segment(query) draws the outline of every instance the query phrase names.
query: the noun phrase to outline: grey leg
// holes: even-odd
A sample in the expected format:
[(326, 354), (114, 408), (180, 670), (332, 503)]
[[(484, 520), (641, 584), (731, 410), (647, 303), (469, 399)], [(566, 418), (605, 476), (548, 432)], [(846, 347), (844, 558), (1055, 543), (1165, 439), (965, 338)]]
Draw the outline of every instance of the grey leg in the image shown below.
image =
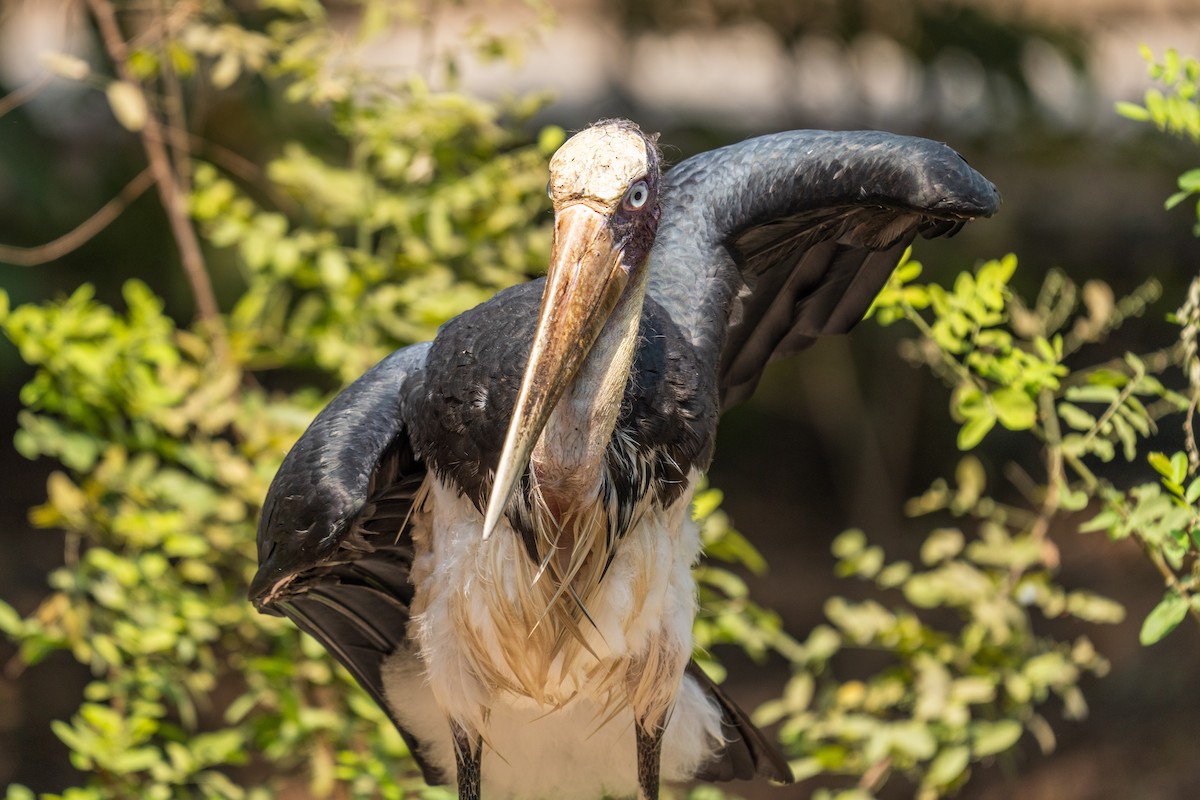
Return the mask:
[(482, 740), (479, 735), (474, 735), (452, 720), (451, 727), (456, 755), (457, 779), (459, 800), (481, 800), (481, 768)]
[(638, 775), (638, 800), (659, 800), (661, 748), (665, 722), (650, 725), (648, 730), (644, 726), (644, 722), (635, 722), (637, 741)]

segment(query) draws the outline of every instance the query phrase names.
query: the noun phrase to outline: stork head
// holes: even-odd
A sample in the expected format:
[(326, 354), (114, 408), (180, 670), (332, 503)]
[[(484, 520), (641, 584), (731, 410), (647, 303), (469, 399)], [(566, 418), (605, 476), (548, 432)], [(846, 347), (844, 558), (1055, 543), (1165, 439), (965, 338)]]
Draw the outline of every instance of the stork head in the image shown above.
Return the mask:
[(626, 290), (643, 291), (645, 263), (654, 240), (659, 217), (660, 156), (654, 138), (645, 135), (633, 122), (607, 119), (569, 138), (551, 159), (548, 191), (554, 207), (555, 222), (552, 252), (534, 340), (499, 461), (485, 517), (483, 536), (487, 539), (501, 519), (551, 413), (589, 355)]

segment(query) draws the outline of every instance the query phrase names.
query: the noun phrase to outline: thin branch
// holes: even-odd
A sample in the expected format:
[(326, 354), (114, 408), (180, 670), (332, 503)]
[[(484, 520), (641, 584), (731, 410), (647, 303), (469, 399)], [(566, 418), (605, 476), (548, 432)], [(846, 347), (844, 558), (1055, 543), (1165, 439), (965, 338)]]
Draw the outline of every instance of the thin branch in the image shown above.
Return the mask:
[[(1087, 433), (1082, 442), (1081, 449), (1085, 449), (1096, 437), (1100, 431), (1112, 418), (1123, 404), (1133, 395), (1138, 381), (1145, 377), (1144, 370), (1139, 369), (1128, 381), (1117, 396)], [(1152, 429), (1157, 426), (1152, 425)]]
[(0, 261), (19, 266), (35, 266), (59, 259), (82, 246), (110, 224), (136, 199), (154, 183), (154, 174), (148, 166), (110, 200), (90, 217), (71, 231), (43, 245), (32, 247), (14, 247), (0, 244)]
[[(958, 376), (961, 382), (978, 386), (978, 382), (967, 367), (939, 345), (937, 351), (945, 367)], [(910, 305), (902, 302), (901, 307), (907, 319), (916, 326), (924, 338), (936, 345), (937, 340), (932, 328), (920, 314)], [(933, 363), (929, 362), (932, 368)]]
[(172, 26), (167, 23), (167, 11), (163, 0), (156, 0), (155, 7), (158, 18), (162, 20), (163, 34), (158, 40), (162, 78), (166, 91), (164, 105), (169, 123), (168, 129), (176, 174), (179, 180), (181, 189), (185, 194), (191, 192), (191, 156), (182, 88), (173, 61), (170, 47), (173, 36)]
[(0, 98), (0, 118), (31, 100), (47, 86), (54, 78), (53, 74), (47, 72), (38, 78), (14, 90), (8, 94)]
[(189, 140), (192, 151), (201, 155), (261, 193), (278, 209), (292, 216), (297, 216), (303, 213), (303, 208), (292, 199), (278, 190), (270, 181), (265, 179), (265, 174), (261, 166), (232, 150), (189, 131)]
[(874, 764), (863, 773), (857, 785), (861, 789), (873, 793), (881, 788), (892, 766), (892, 756), (887, 756)]
[[(172, 167), (161, 123), (154, 113), (149, 113), (146, 118), (140, 137), (179, 251), (182, 265), (196, 302), (198, 320), (211, 330), (215, 352), (221, 357), (229, 351), (213, 289), (195, 231), (188, 216), (186, 196)], [(143, 87), (128, 66), (128, 47), (122, 38), (113, 6), (109, 0), (86, 0), (96, 22), (106, 49), (120, 78), (138, 89), (147, 107), (151, 107)]]
[(1184, 443), (1188, 458), (1191, 472), (1195, 472), (1200, 466), (1200, 450), (1197, 446), (1194, 422), (1195, 415), (1200, 398), (1200, 394), (1193, 389), (1193, 395), (1189, 403), (1183, 426), (1185, 437)]

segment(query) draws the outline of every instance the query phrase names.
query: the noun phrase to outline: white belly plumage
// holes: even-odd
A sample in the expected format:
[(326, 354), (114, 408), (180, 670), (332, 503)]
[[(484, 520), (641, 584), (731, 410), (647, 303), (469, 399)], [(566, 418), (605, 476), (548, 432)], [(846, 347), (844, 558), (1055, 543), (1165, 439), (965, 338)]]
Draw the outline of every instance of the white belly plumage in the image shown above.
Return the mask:
[[(603, 794), (630, 795), (637, 789), (634, 718), (670, 714), (663, 744), (662, 772), (665, 779), (687, 779), (721, 746), (721, 710), (682, 672), (690, 656), (696, 603), (691, 568), (699, 553), (699, 534), (689, 515), (690, 492), (667, 509), (648, 508), (621, 543), (606, 574), (586, 600), (588, 616), (574, 627), (569, 614), (578, 607), (566, 596), (557, 597), (557, 610), (546, 614), (547, 597), (555, 596), (552, 585), (531, 590), (536, 573), (517, 534), (502, 527), (486, 542), (480, 537), (482, 519), (476, 509), (450, 487), (431, 477), (425, 515), (412, 521), (416, 555), (411, 576), (416, 590), (409, 632), (415, 650), (394, 654), (383, 667), (388, 700), (400, 721), (424, 744), (426, 756), (449, 776), (455, 775), (454, 751), (447, 717), (476, 729), (484, 741), (482, 776), (486, 798), (576, 798), (590, 800)], [(551, 583), (544, 573), (535, 584)]]

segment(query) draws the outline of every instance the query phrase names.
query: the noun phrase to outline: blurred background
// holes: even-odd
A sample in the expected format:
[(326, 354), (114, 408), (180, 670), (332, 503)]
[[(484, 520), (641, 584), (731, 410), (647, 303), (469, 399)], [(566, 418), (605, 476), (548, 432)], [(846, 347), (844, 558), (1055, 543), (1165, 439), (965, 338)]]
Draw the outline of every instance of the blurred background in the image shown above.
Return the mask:
[[(697, 0), (560, 0), (516, 64), (463, 64), (462, 87), (489, 96), (545, 90), (555, 99), (535, 120), (573, 130), (601, 117), (626, 116), (661, 134), (669, 160), (760, 133), (793, 128), (879, 128), (947, 141), (1001, 188), (1005, 203), (998, 218), (971, 225), (955, 240), (919, 243), (915, 255), (939, 281), (978, 261), (1015, 251), (1022, 262), (1014, 285), (1034, 292), (1046, 270), (1058, 266), (1075, 278), (1108, 280), (1119, 296), (1152, 275), (1163, 281), (1164, 300), (1121, 332), (1113, 353), (1164, 346), (1173, 334), (1161, 319), (1178, 305), (1200, 262), (1190, 209), (1162, 210), (1178, 174), (1200, 163), (1200, 151), (1117, 117), (1114, 101), (1139, 99), (1148, 82), (1139, 45), (1200, 56), (1200, 6), (1193, 0)], [(736, 524), (766, 555), (772, 572), (750, 581), (757, 600), (783, 614), (789, 630), (801, 637), (822, 619), (822, 600), (845, 586), (834, 582), (829, 544), (838, 531), (858, 525), (895, 556), (911, 556), (929, 522), (904, 518), (903, 502), (952, 470), (957, 457), (944, 387), (896, 356), (898, 332), (866, 322), (849, 338), (824, 341), (803, 356), (772, 368), (755, 398), (725, 418), (711, 476)], [(1137, 626), (1162, 595), (1162, 581), (1132, 544), (1065, 532), (1056, 539), (1063, 549), (1062, 584), (1101, 591), (1127, 605), (1126, 623), (1086, 630), (1113, 664), (1111, 675), (1084, 683), (1092, 714), (1084, 723), (1053, 720), (1060, 746), (1046, 757), (1028, 740), (1019, 755), (983, 770), (961, 795), (970, 798), (1200, 798), (1200, 770), (1194, 731), (1200, 709), (1200, 635), (1188, 627), (1149, 649), (1137, 644)], [(145, 164), (140, 142), (114, 121), (101, 91), (51, 80), (28, 102), (0, 117), (0, 246), (39, 246), (68, 231), (116, 195)], [(94, 282), (100, 299), (118, 303), (121, 282), (136, 275), (169, 300), (168, 311), (184, 322), (194, 313), (159, 200), (149, 191), (86, 245), (48, 264), (27, 267), (0, 259), (0, 283), (16, 305)], [(24, 461), (11, 446), (22, 385), (30, 375), (6, 340), (0, 343), (0, 595), (25, 613), (45, 594), (45, 574), (62, 561), (62, 536), (28, 527), (27, 509), (43, 500), (50, 463)], [(13, 780), (47, 792), (69, 784), (71, 765), (47, 723), (73, 713), (87, 674), (64, 654), (26, 672), (4, 667), (13, 651), (0, 642), (0, 787)], [(59, 0), (6, 0), (0, 7), (0, 110), (15, 93), (45, 80), (44, 51), (64, 52), (95, 60), (101, 50), (81, 4)], [(264, 164), (291, 137), (315, 136), (321, 127), (263, 88), (249, 85), (205, 109), (191, 124), (208, 141), (254, 164)], [(429, 36), (451, 42), (484, 16), (490, 29), (527, 27), (532, 12), (521, 2), (496, 2), (477, 8), (442, 8), (424, 29), (399, 32), (372, 45), (366, 60), (379, 71), (411, 69)], [(731, 652), (729, 690), (747, 709), (778, 694), (787, 675), (782, 663), (759, 665)], [(997, 431), (984, 455), (990, 481), (1002, 482), (1005, 462), (1035, 459)], [(239, 276), (217, 257), (214, 276), (219, 298), (236, 294)], [(807, 789), (755, 789), (753, 797), (801, 797)]]

